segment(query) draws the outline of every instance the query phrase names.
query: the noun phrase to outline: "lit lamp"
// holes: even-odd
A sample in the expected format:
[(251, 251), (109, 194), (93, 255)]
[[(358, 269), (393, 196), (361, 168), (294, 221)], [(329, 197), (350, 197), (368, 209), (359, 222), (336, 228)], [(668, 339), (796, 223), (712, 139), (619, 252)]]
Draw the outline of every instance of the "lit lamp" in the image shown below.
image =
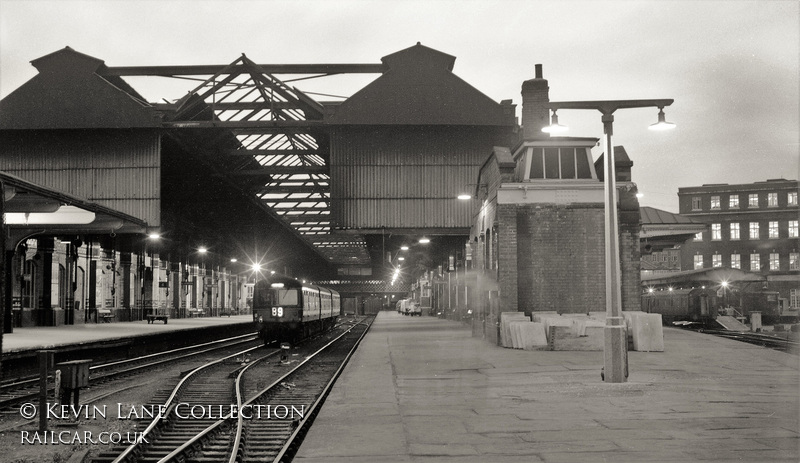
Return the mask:
[(555, 109), (553, 109), (553, 113), (551, 117), (551, 124), (543, 128), (542, 127), (542, 131), (550, 134), (561, 133), (568, 131), (568, 127), (563, 125), (559, 124), (557, 115)]
[(541, 130), (548, 133), (563, 132), (566, 127), (559, 124), (556, 114), (557, 109), (587, 109), (599, 111), (602, 115), (601, 120), (604, 126), (605, 142), (604, 206), (605, 216), (606, 324), (604, 330), (604, 354), (603, 381), (608, 382), (625, 382), (627, 378), (627, 341), (624, 320), (622, 316), (621, 295), (619, 242), (615, 161), (612, 141), (614, 114), (617, 109), (655, 107), (659, 107), (658, 122), (648, 127), (653, 130), (662, 130), (674, 128), (675, 124), (669, 123), (665, 119), (663, 108), (672, 104), (674, 99), (654, 99), (652, 100), (618, 100), (596, 101), (553, 102), (543, 105), (554, 112), (551, 125)]

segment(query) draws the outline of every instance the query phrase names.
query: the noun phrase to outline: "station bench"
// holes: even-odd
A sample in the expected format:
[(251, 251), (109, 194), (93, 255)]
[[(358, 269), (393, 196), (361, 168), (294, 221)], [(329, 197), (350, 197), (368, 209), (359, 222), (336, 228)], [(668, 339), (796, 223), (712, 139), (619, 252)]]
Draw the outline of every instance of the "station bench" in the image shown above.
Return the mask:
[(157, 319), (163, 321), (165, 325), (166, 324), (168, 323), (169, 315), (165, 313), (152, 312), (146, 315), (146, 317), (149, 325), (150, 324), (154, 323)]
[(204, 315), (204, 311), (203, 309), (195, 308), (189, 308), (188, 310), (187, 308), (187, 313), (190, 318), (194, 317), (198, 317)]
[(102, 319), (104, 323), (108, 323), (115, 318), (115, 316), (110, 309), (98, 309), (97, 312), (97, 316)]

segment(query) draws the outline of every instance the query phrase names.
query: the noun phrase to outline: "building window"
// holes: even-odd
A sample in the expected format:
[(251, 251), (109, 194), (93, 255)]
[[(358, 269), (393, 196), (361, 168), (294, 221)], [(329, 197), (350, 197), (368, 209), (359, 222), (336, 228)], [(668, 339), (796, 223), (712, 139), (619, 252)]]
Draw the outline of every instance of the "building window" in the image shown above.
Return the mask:
[(738, 209), (739, 207), (739, 196), (737, 195), (731, 195), (729, 198), (729, 208), (732, 209)]
[(692, 197), (692, 209), (693, 211), (702, 210), (702, 198), (700, 197)]
[(796, 289), (791, 289), (790, 292), (790, 305), (792, 308), (796, 308), (800, 307), (800, 290)]
[(730, 267), (734, 269), (741, 269), (741, 255), (739, 254), (731, 254), (731, 263)]
[(798, 205), (798, 193), (796, 192), (789, 192), (787, 196), (787, 204), (791, 206), (794, 205)]
[(788, 234), (790, 238), (795, 238), (799, 236), (800, 236), (800, 229), (798, 226), (798, 220), (790, 220), (788, 223)]
[(697, 232), (694, 237), (694, 241), (702, 241), (703, 239), (703, 232)]
[(565, 147), (560, 148), (552, 147), (546, 148), (531, 148), (528, 155), (530, 160), (530, 168), (526, 167), (528, 174), (526, 178), (533, 179), (573, 179), (592, 178), (591, 170), (589, 164), (589, 157), (585, 148)]
[(721, 254), (713, 254), (712, 257), (712, 267), (721, 267), (722, 265), (722, 258)]
[(730, 226), (730, 239), (733, 240), (739, 240), (740, 238), (740, 224), (738, 223), (731, 223)]
[(703, 267), (703, 256), (698, 254), (694, 256), (694, 269), (702, 269)]
[(776, 193), (768, 193), (768, 206), (771, 207), (777, 207), (778, 205), (778, 194)]
[(714, 240), (720, 240), (722, 239), (721, 234), (721, 224), (717, 223), (716, 224), (712, 224), (712, 232), (711, 239)]
[(720, 196), (711, 196), (711, 203), (710, 205), (711, 209), (720, 209)]
[(789, 254), (789, 269), (792, 270), (800, 270), (800, 253), (796, 252), (792, 252), (790, 253)]
[(768, 237), (771, 238), (779, 238), (779, 236), (778, 221), (771, 221), (769, 222), (768, 233)]
[(769, 258), (769, 266), (770, 270), (776, 271), (780, 269), (779, 257), (779, 253), (770, 253)]
[(758, 207), (758, 194), (749, 194), (748, 199), (748, 207)]
[(749, 225), (749, 236), (751, 240), (755, 240), (759, 239), (759, 223), (757, 222), (750, 222)]
[(758, 254), (751, 254), (750, 257), (750, 270), (753, 271), (760, 271), (761, 268), (760, 263), (760, 255)]

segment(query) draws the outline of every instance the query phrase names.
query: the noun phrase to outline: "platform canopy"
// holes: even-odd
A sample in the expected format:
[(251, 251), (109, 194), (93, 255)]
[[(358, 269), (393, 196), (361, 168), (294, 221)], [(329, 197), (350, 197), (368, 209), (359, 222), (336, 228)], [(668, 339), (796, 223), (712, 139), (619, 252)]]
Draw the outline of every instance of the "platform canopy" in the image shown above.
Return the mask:
[(69, 194), (41, 186), (4, 172), (0, 172), (0, 180), (3, 190), (2, 194), (4, 217), (3, 225), (7, 228), (12, 239), (7, 245), (13, 247), (20, 238), (42, 233), (53, 234), (116, 233), (146, 233), (147, 224), (143, 220)]

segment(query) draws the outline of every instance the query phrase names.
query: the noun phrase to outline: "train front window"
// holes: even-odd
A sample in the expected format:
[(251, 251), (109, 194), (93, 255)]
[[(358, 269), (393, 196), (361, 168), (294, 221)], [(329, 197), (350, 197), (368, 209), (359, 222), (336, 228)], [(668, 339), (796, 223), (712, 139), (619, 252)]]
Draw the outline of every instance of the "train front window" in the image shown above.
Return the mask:
[(273, 294), (274, 298), (274, 305), (279, 306), (297, 306), (299, 299), (298, 294), (298, 290), (294, 289), (275, 289)]

